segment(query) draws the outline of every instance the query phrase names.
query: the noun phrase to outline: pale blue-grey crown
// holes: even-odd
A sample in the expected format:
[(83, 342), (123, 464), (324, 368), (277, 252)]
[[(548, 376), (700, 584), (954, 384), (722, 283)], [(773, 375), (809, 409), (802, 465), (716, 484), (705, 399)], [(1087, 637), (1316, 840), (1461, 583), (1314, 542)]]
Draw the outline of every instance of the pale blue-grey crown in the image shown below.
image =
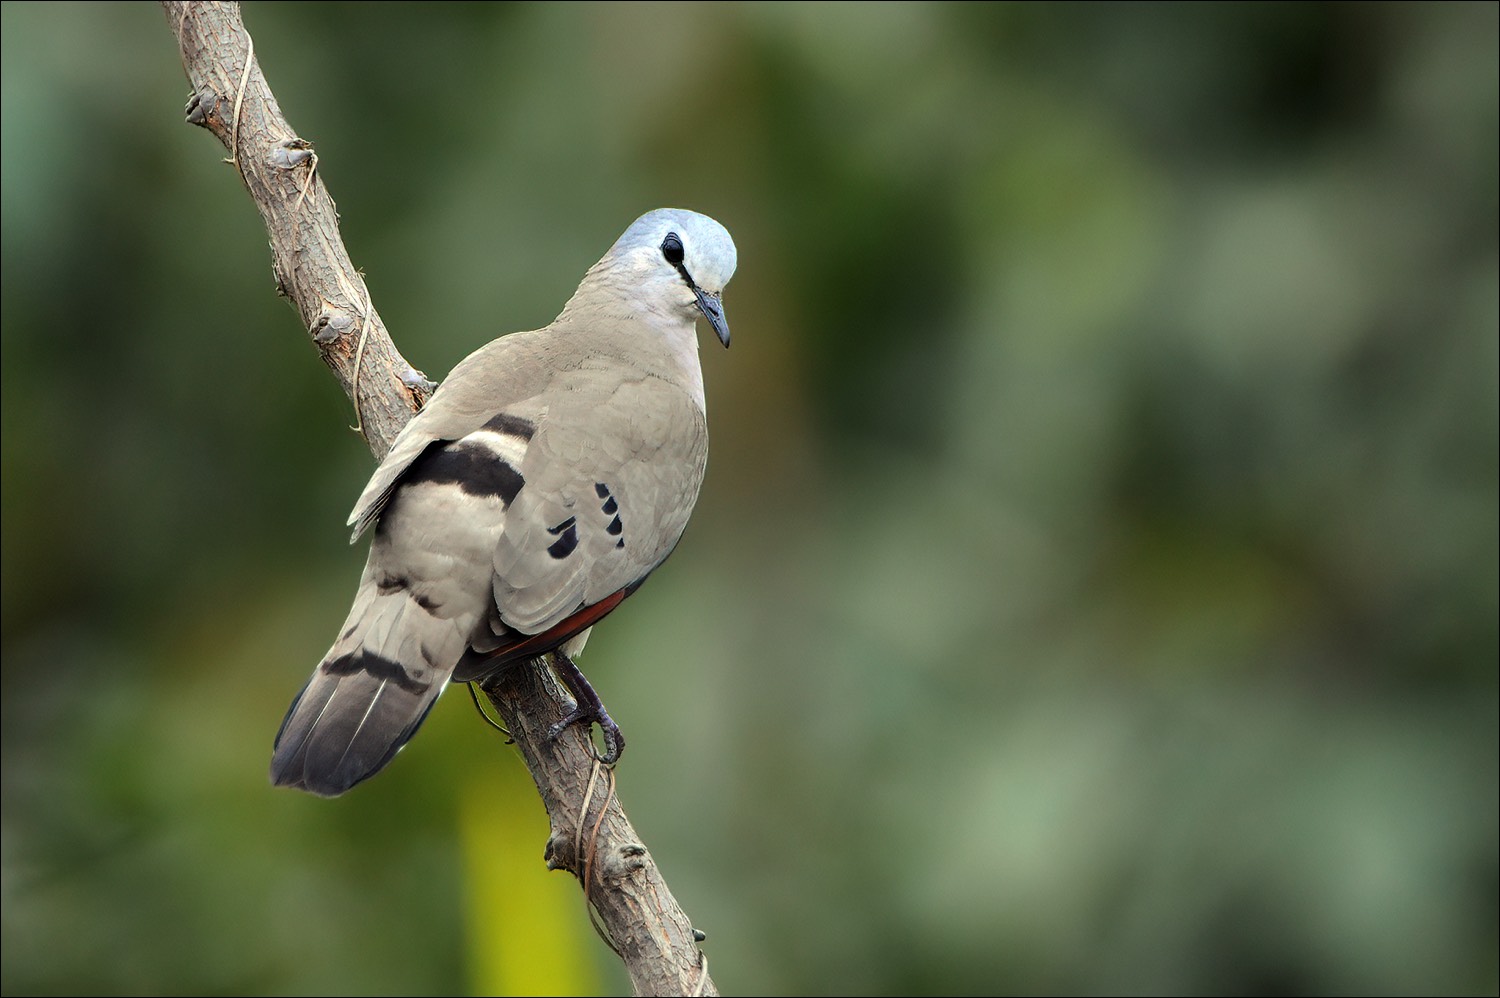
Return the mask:
[(654, 258), (660, 258), (663, 244), (672, 233), (681, 241), (684, 253), (682, 267), (698, 287), (711, 294), (720, 295), (735, 271), (737, 260), (737, 252), (732, 238), (722, 225), (708, 216), (684, 209), (664, 208), (642, 215), (624, 232), (610, 252), (611, 257), (649, 253)]

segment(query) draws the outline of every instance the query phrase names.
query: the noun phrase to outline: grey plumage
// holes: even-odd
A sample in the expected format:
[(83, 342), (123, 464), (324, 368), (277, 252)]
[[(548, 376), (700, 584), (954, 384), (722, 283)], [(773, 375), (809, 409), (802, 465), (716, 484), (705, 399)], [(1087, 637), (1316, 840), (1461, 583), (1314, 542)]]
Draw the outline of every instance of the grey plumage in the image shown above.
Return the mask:
[(557, 648), (576, 655), (593, 624), (630, 593), (669, 555), (683, 532), (703, 478), (708, 434), (694, 320), (703, 315), (726, 347), (729, 342), (720, 296), (737, 263), (733, 241), (717, 221), (691, 212), (665, 208), (638, 218), (586, 276), (557, 319), (546, 328), (500, 337), (464, 359), (398, 436), (348, 518), (356, 539), (373, 528), (370, 555), (341, 634), (290, 708), (277, 736), (271, 767), (272, 781), (332, 797), (378, 771), (414, 733), (447, 683), (481, 678), (505, 663)]

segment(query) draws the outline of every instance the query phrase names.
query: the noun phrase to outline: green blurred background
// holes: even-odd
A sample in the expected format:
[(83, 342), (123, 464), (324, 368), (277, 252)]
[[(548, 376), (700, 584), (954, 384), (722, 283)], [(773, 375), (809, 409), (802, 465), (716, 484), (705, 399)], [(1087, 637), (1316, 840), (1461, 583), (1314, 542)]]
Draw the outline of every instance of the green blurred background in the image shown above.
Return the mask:
[[(1228, 993), (1497, 993), (1497, 5), (249, 5), (256, 52), (294, 128), (316, 144), (351, 253), (404, 354), (435, 379), (493, 335), (549, 322), (588, 267), (641, 211), (674, 204), (714, 214), (737, 238), (741, 266), (726, 298), (735, 348), (702, 347), (714, 439), (708, 481), (677, 556), (592, 640), (584, 665), (631, 741), (618, 777), (625, 806), (706, 942), (718, 986), (734, 994)], [(188, 89), (163, 13), (140, 4), (3, 6), (3, 989), (7, 994), (626, 993), (629, 984), (588, 924), (575, 882), (541, 868), (546, 821), (520, 761), (453, 690), (390, 770), (336, 802), (271, 789), (264, 773), (282, 712), (342, 622), (363, 558), (342, 523), (373, 465), (345, 402), (275, 288), (260, 220), (215, 141), (181, 120)]]

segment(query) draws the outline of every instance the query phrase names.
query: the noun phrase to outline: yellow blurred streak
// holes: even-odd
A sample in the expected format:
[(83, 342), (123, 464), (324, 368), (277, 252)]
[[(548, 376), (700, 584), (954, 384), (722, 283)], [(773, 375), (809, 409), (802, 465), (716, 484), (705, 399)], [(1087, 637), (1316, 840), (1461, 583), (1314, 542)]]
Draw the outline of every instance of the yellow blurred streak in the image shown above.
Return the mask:
[(460, 800), (459, 817), (466, 886), (466, 922), (471, 993), (478, 995), (586, 995), (599, 993), (602, 986), (587, 946), (594, 945), (581, 892), (570, 875), (548, 871), (541, 855), (550, 829), (525, 769), (517, 763), (496, 767), (468, 785)]

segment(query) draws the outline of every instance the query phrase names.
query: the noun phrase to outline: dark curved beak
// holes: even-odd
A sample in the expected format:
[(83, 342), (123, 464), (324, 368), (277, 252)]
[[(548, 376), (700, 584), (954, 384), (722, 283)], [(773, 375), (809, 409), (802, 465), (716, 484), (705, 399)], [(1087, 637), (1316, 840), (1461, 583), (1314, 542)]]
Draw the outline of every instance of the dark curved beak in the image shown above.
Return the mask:
[(694, 291), (698, 306), (709, 322), (715, 334), (726, 349), (730, 344), (730, 331), (724, 314), (721, 296), (708, 293), (695, 286)]

